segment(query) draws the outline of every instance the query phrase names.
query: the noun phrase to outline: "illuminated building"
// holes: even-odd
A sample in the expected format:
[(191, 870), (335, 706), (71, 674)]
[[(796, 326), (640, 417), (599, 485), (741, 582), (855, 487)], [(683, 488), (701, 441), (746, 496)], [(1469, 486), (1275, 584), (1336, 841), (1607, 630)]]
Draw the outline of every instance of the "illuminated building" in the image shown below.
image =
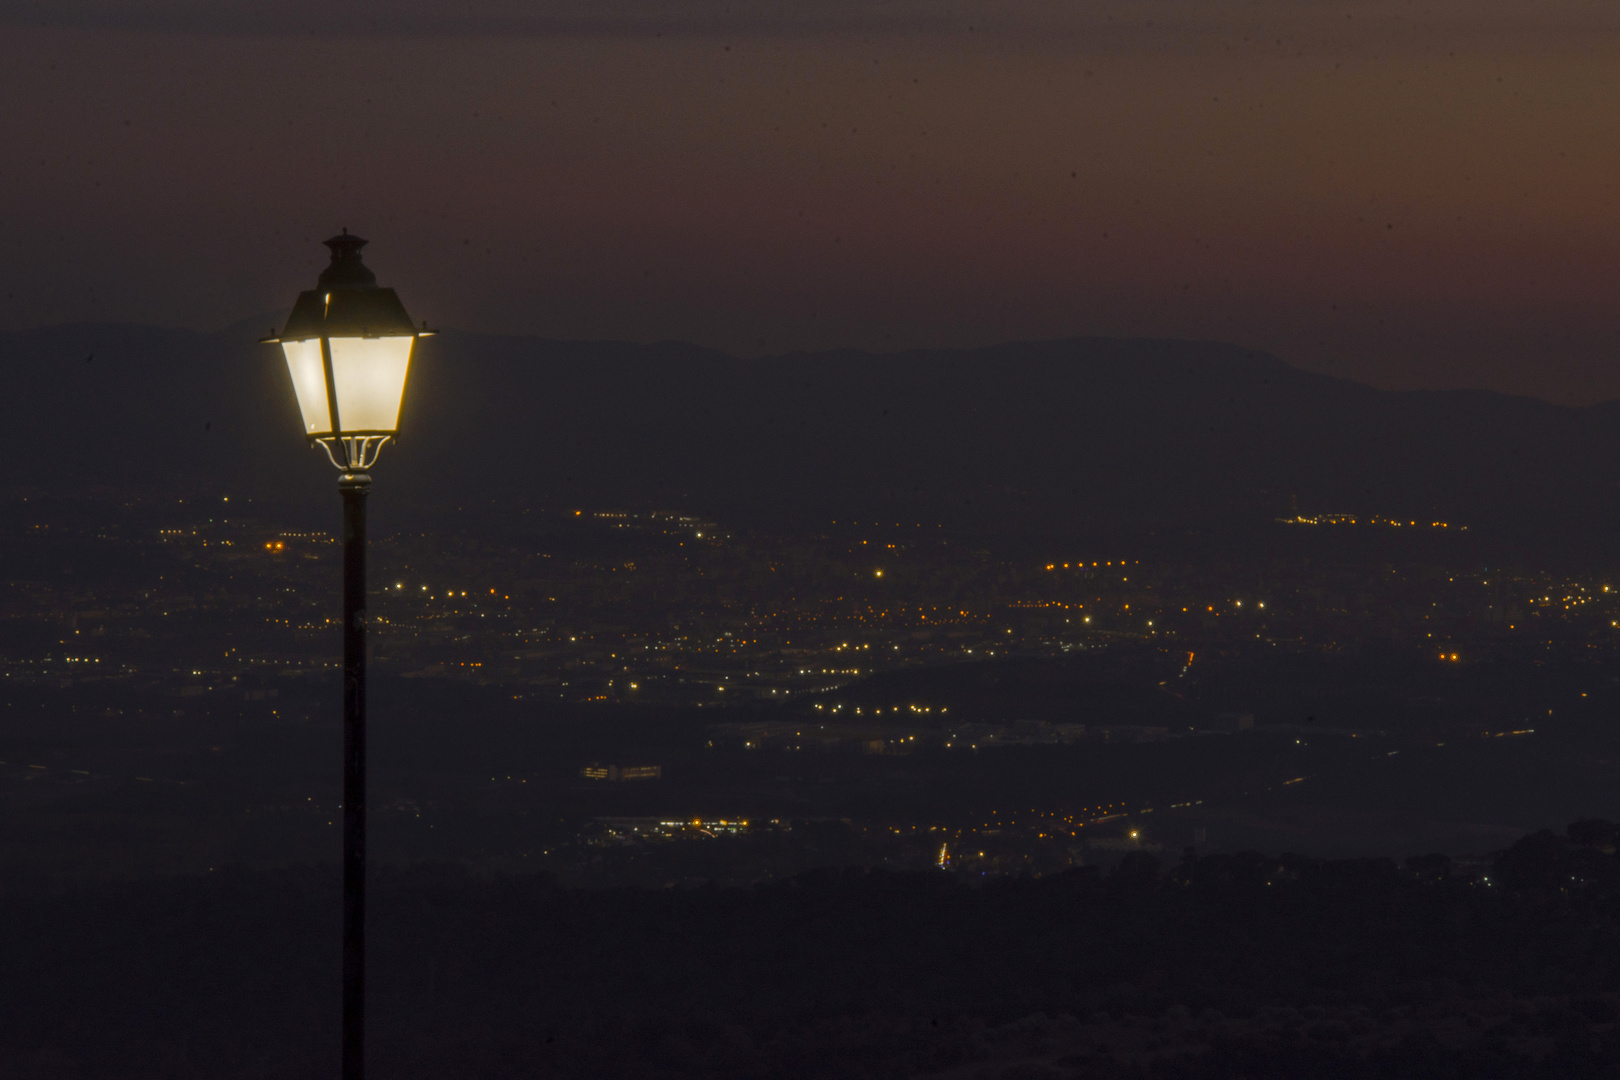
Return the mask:
[(590, 780), (621, 781), (655, 779), (661, 778), (661, 765), (645, 765), (620, 767), (612, 764), (604, 765), (592, 763), (581, 768), (581, 777)]

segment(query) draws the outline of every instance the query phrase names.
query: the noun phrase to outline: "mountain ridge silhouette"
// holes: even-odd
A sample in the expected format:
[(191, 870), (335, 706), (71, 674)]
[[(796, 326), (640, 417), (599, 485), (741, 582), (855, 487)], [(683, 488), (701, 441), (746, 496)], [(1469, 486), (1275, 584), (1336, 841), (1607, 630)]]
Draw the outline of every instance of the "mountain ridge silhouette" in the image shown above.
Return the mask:
[[(1294, 367), (1273, 355), (1221, 342), (1080, 338), (952, 350), (796, 352), (747, 361), (687, 343), (574, 342), (449, 330), (419, 346), (397, 446), (386, 449), (380, 469), (394, 494), (421, 508), (474, 503), (654, 507), (727, 515), (738, 521), (791, 524), (855, 517), (957, 523), (991, 531), (1090, 535), (1206, 523), (1266, 521), (1297, 510), (1455, 522), (1536, 543), (1555, 538), (1598, 548), (1619, 520), (1613, 471), (1620, 454), (1620, 401), (1578, 408), (1480, 390), (1388, 391)], [(278, 349), (257, 344), (263, 316), (211, 334), (128, 324), (76, 324), (0, 334), (0, 357), (18, 400), (0, 479), (5, 488), (232, 490), (294, 500), (319, 490), (322, 459), (301, 441), (292, 393)]]

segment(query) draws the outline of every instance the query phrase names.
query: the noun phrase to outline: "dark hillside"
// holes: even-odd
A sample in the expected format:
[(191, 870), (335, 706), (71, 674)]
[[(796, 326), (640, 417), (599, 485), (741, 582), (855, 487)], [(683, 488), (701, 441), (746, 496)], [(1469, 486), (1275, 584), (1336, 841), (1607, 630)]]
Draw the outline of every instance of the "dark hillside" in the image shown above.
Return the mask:
[[(1089, 868), (1042, 879), (969, 884), (946, 875), (825, 871), (754, 889), (561, 891), (542, 878), (479, 880), (459, 870), (425, 867), (382, 875), (375, 887), (370, 1048), (378, 1072), (395, 1077), (879, 1078), (926, 1075), (1006, 1077), (1514, 1077), (1615, 1075), (1616, 861), (1597, 846), (1614, 828), (1599, 823), (1525, 839), (1496, 866), (1493, 883), (1453, 876), (1445, 859), (1325, 861), (1250, 852), (1188, 861), (1166, 872), (1140, 852), (1105, 879)], [(227, 869), (210, 876), (0, 903), (10, 974), (1, 993), (0, 1069), (5, 1075), (97, 1077), (320, 1076), (336, 1056), (335, 877), (317, 870), (254, 874)]]
[[(688, 345), (560, 342), (448, 332), (422, 346), (408, 396), (403, 441), (388, 455), (393, 497), (439, 514), (451, 506), (621, 504), (697, 510), (744, 523), (816, 524), (839, 518), (956, 524), (1007, 534), (1115, 535), (1165, 527), (1251, 528), (1294, 509), (1452, 522), (1510, 540), (1598, 552), (1616, 523), (1614, 468), (1620, 452), (1620, 407), (1570, 408), (1483, 392), (1390, 393), (1292, 368), (1274, 357), (1219, 343), (1082, 339), (948, 352), (795, 354), (746, 362)], [(0, 356), (18, 396), (0, 481), (12, 487), (94, 487), (125, 483), (254, 493), (282, 499), (320, 487), (320, 463), (298, 441), (290, 390), (277, 351), (253, 343), (262, 330), (243, 327), (211, 335), (123, 326), (70, 326), (0, 336)]]

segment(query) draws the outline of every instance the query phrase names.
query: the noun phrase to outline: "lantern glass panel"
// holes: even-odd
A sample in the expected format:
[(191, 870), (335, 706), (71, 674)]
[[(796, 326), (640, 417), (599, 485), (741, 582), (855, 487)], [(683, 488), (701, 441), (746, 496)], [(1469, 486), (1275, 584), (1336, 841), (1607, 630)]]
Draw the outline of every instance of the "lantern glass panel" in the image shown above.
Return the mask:
[(283, 347), (307, 435), (321, 435), (330, 433), (331, 424), (327, 403), (326, 383), (319, 338), (300, 341), (282, 341)]
[(343, 432), (391, 432), (396, 431), (414, 335), (372, 338), (329, 338), (338, 422)]

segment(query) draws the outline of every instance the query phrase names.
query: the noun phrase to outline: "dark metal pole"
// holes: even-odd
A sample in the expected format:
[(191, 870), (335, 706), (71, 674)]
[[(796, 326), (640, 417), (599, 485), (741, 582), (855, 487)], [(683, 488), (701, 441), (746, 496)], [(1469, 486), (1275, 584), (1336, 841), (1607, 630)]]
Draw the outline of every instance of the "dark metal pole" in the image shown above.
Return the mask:
[(339, 485), (343, 503), (343, 643), (344, 665), (343, 700), (344, 744), (343, 821), (343, 874), (344, 896), (342, 970), (342, 1080), (364, 1080), (364, 921), (365, 899), (366, 766), (365, 745), (366, 500), (371, 478), (363, 473), (343, 473)]

